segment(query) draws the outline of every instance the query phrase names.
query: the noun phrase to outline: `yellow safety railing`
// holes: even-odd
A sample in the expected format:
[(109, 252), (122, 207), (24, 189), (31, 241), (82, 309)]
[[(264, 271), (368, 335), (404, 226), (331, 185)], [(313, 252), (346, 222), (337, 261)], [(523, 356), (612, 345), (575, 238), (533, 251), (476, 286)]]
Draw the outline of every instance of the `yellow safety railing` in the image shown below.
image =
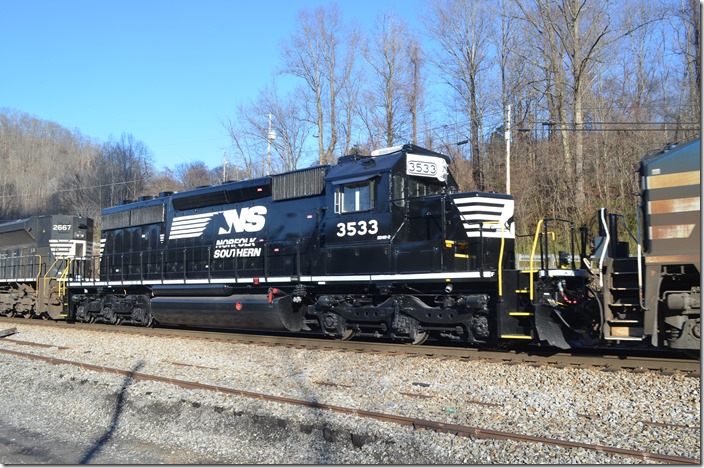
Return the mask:
[(498, 294), (501, 298), (503, 293), (502, 272), (503, 258), (505, 244), (504, 231), (504, 224), (499, 221), (482, 221), (482, 228), (484, 224), (494, 225), (499, 224), (501, 227), (501, 238), (500, 249), (497, 272), (498, 270)]
[(70, 267), (74, 259), (72, 258), (67, 258), (66, 266), (60, 276), (57, 278), (59, 290), (58, 289), (59, 298), (63, 298), (66, 294), (67, 289), (67, 285), (66, 285), (68, 277), (70, 271)]
[[(36, 300), (35, 304), (37, 304), (38, 304), (38, 300), (41, 296), (41, 289), (40, 291), (41, 285), (40, 278), (42, 274), (42, 264), (43, 266), (42, 256), (38, 254), (33, 255), (39, 258), (38, 269), (37, 275), (35, 280), (36, 284), (37, 291), (36, 292)], [(36, 305), (35, 306), (36, 309)]]
[[(67, 288), (66, 284), (70, 270), (70, 266), (73, 260), (72, 258), (68, 258), (60, 257), (61, 258), (56, 258), (52, 265), (47, 270), (43, 278), (42, 287), (46, 290), (48, 283), (52, 280), (57, 280), (58, 286), (58, 294), (61, 299), (66, 295)], [(50, 272), (56, 267), (58, 263), (65, 260), (66, 261), (66, 265), (57, 276), (49, 276)], [(37, 284), (39, 285), (39, 280)]]
[[(535, 232), (534, 239), (530, 255), (529, 268), (528, 272), (530, 276), (530, 287), (529, 296), (531, 303), (534, 298), (534, 274), (539, 271), (534, 268), (535, 254), (541, 234), (549, 236), (554, 243), (556, 239), (556, 235), (555, 231), (546, 231), (545, 233), (541, 233), (541, 227), (546, 219), (542, 219), (538, 221)], [(547, 243), (546, 245), (546, 252), (544, 252), (545, 257), (541, 256), (541, 267), (543, 264), (543, 260), (545, 260), (545, 267), (548, 271), (550, 269), (549, 262), (549, 256), (547, 250)], [(557, 221), (565, 221), (561, 220), (557, 219)]]

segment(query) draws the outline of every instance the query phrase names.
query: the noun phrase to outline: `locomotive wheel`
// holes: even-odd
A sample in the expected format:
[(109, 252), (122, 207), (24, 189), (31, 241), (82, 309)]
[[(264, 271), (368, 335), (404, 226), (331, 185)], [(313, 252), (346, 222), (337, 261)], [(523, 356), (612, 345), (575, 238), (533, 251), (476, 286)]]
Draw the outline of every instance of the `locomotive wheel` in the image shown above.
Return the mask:
[(150, 312), (147, 312), (144, 323), (145, 328), (153, 328), (156, 324), (156, 322)]
[(102, 311), (102, 317), (105, 322), (111, 324), (115, 324), (116, 322), (116, 318), (117, 318), (112, 308), (106, 307), (104, 307)]
[(352, 339), (353, 338), (355, 334), (354, 330), (348, 328), (346, 329), (345, 329), (340, 338), (341, 341), (348, 341)]
[(145, 327), (150, 328), (154, 326), (154, 319), (150, 311), (140, 308), (135, 308), (132, 312), (132, 320), (136, 325)]
[(424, 331), (424, 332), (417, 333), (416, 336), (412, 342), (413, 345), (418, 345), (422, 344), (428, 339), (429, 335), (429, 333)]

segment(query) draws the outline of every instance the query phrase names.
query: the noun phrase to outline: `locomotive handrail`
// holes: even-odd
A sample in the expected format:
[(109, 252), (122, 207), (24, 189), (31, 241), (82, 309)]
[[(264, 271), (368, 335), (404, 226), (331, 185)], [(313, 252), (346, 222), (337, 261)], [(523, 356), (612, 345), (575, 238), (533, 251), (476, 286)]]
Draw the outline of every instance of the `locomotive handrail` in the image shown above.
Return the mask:
[(40, 275), (41, 277), (42, 265), (42, 256), (39, 254), (35, 254), (32, 256), (40, 258), (39, 259), (38, 265), (38, 269), (39, 271), (37, 272), (36, 281), (38, 282)]
[[(640, 232), (637, 237), (632, 233), (627, 224), (625, 218), (622, 214), (615, 214), (609, 213), (609, 224), (607, 225), (605, 216), (606, 210), (602, 207), (599, 211), (599, 215), (603, 230), (606, 238), (602, 250), (599, 263), (600, 276), (600, 287), (603, 287), (603, 265), (607, 250), (612, 247), (614, 248), (617, 246), (611, 246), (611, 234), (612, 228), (614, 233), (614, 241), (618, 242), (618, 222), (619, 218), (623, 222), (623, 226), (630, 238), (635, 242), (637, 251), (637, 278), (639, 294), (639, 303), (642, 309), (648, 310), (644, 302), (643, 287), (642, 256), (642, 247), (640, 241)], [(637, 224), (640, 230), (640, 219), (638, 214)]]
[(74, 259), (69, 257), (65, 259), (67, 263), (66, 262), (66, 266), (61, 274), (57, 279), (58, 284), (59, 288), (58, 292), (59, 298), (63, 298), (66, 293), (66, 283), (70, 267)]
[[(545, 236), (545, 256), (549, 256), (548, 234), (552, 233), (553, 241), (557, 239), (554, 231), (548, 231), (548, 221), (553, 221), (565, 223), (569, 224), (570, 228), (570, 249), (571, 263), (572, 269), (575, 269), (574, 259), (575, 255), (574, 237), (574, 233), (575, 227), (573, 222), (569, 220), (560, 218), (544, 218), (545, 224), (544, 226), (545, 230), (544, 232)], [(544, 265), (542, 263), (542, 257), (541, 260), (541, 266), (546, 267), (543, 269), (550, 270), (549, 261)]]
[(639, 299), (643, 310), (649, 310), (645, 302), (642, 284), (642, 248), (640, 240), (642, 239), (640, 230), (642, 225), (640, 216), (641, 212), (641, 208), (643, 207), (642, 203), (639, 203), (636, 210), (637, 242), (636, 240), (637, 246), (638, 277), (639, 287)]
[[(45, 298), (47, 301), (47, 311), (49, 307), (49, 297), (46, 293), (46, 289), (49, 281), (57, 279), (57, 276), (50, 277), (49, 275), (53, 268), (61, 261), (65, 259), (61, 257), (57, 257), (52, 264), (47, 270), (43, 277), (41, 282), (44, 289)], [(37, 295), (37, 302), (39, 302), (39, 298), (43, 297), (39, 293), (40, 291), (38, 290)], [(39, 282), (38, 280), (38, 288), (39, 289)], [(58, 266), (57, 271), (58, 273)], [(64, 284), (65, 287), (65, 281)], [(61, 291), (58, 292), (61, 293)]]
[(505, 244), (504, 231), (505, 224), (498, 221), (482, 221), (482, 231), (483, 229), (483, 225), (486, 224), (501, 225), (501, 237), (500, 250), (497, 271), (498, 269), (498, 293), (499, 297), (503, 297), (502, 271), (504, 248)]
[(599, 284), (600, 288), (603, 288), (603, 265), (606, 254), (607, 249), (610, 244), (610, 235), (608, 227), (606, 221), (604, 208), (599, 210), (600, 215), (600, 219), (602, 223), (604, 231), (606, 235), (605, 243), (602, 250), (599, 262)]
[(608, 215), (622, 220), (623, 226), (626, 231), (631, 238), (636, 244), (637, 248), (637, 264), (638, 278), (639, 300), (642, 308), (646, 309), (644, 302), (643, 292), (642, 273), (641, 258), (642, 260), (642, 248), (638, 238), (636, 238), (628, 227), (626, 223), (625, 217), (621, 214), (610, 214)]
[[(558, 218), (543, 218), (538, 221), (535, 232), (533, 244), (530, 256), (529, 269), (529, 296), (531, 303), (534, 298), (534, 274), (540, 270), (534, 270), (535, 252), (542, 233), (545, 237), (545, 252), (542, 251), (543, 247), (542, 243), (540, 244), (541, 248), (541, 253), (540, 257), (541, 263), (541, 270), (549, 270), (549, 264), (545, 264), (545, 256), (548, 255), (548, 242), (547, 238), (549, 233), (552, 233), (554, 237), (554, 232), (548, 230), (548, 221), (554, 221), (566, 223), (570, 225), (570, 241), (572, 269), (575, 269), (574, 260), (574, 223), (569, 220)], [(544, 224), (544, 232), (541, 233), (541, 228)]]

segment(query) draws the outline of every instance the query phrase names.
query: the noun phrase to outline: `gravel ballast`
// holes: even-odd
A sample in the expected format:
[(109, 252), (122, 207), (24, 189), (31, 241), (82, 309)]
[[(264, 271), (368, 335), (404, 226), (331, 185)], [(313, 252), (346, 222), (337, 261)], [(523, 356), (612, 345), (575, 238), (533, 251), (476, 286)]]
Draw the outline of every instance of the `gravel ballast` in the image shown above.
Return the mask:
[[(28, 325), (17, 325), (18, 333), (0, 341), (0, 348), (153, 375), (314, 402), (527, 435), (700, 459), (700, 379), (687, 376), (500, 364), (481, 361), (466, 361), (227, 343), (169, 337), (154, 337)], [(205, 464), (280, 463), (393, 464), (644, 463), (640, 459), (587, 450), (542, 444), (480, 439), (438, 433), (351, 415), (204, 390), (187, 390), (168, 383), (138, 380), (64, 364), (50, 364), (0, 352), (0, 463)], [(52, 348), (38, 348), (14, 343), (11, 339), (48, 344)]]

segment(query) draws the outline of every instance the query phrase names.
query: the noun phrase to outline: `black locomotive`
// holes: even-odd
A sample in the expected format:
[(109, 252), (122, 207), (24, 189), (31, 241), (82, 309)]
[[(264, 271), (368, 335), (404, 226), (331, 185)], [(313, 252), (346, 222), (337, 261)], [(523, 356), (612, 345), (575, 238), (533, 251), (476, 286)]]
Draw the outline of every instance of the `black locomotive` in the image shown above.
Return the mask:
[[(90, 258), (75, 258), (59, 276), (67, 280), (60, 301), (69, 320), (147, 325), (164, 324), (314, 333), (345, 339), (356, 337), (383, 337), (418, 344), (430, 338), (485, 346), (519, 342), (541, 342), (563, 348), (598, 344), (608, 340), (648, 342), (654, 346), (699, 350), (699, 141), (646, 157), (642, 164), (646, 255), (631, 256), (618, 237), (619, 216), (600, 213), (600, 234), (588, 255), (588, 234), (563, 219), (544, 219), (537, 227), (527, 265), (518, 265), (515, 252), (514, 201), (510, 195), (479, 192), (459, 193), (446, 156), (410, 144), (361, 155), (343, 156), (338, 163), (178, 193), (165, 193), (103, 210), (99, 266)], [(680, 239), (667, 244), (666, 228), (655, 227), (673, 220), (664, 215), (667, 200), (682, 197), (663, 176), (684, 173), (697, 175), (688, 189), (697, 191), (676, 209), (689, 208), (688, 229), (674, 229), (672, 233), (688, 238), (689, 247)], [(553, 258), (555, 227), (566, 226), (568, 248)], [(18, 306), (5, 301), (5, 314)]]
[(510, 196), (484, 193), (457, 193), (457, 184), (448, 170), (449, 157), (413, 146), (407, 146), (371, 156), (345, 156), (335, 166), (320, 166), (278, 175), (173, 194), (107, 209), (103, 215), (100, 281), (75, 283), (89, 292), (70, 297), (77, 319), (149, 323), (152, 319), (164, 323), (233, 328), (297, 331), (318, 330), (337, 337), (384, 336), (421, 342), (430, 334), (480, 343), (490, 338), (497, 298), (497, 279), (499, 260), (511, 268), (513, 247), (513, 201)]
[(69, 271), (73, 271), (76, 279), (82, 279), (81, 270), (85, 277), (91, 277), (90, 264), (82, 260), (80, 267), (71, 264), (76, 258), (81, 259), (92, 256), (93, 220), (88, 218), (62, 215), (37, 216), (21, 220), (0, 224), (0, 311), (3, 315), (31, 317), (42, 316), (58, 319), (65, 313), (68, 292), (67, 285)]

